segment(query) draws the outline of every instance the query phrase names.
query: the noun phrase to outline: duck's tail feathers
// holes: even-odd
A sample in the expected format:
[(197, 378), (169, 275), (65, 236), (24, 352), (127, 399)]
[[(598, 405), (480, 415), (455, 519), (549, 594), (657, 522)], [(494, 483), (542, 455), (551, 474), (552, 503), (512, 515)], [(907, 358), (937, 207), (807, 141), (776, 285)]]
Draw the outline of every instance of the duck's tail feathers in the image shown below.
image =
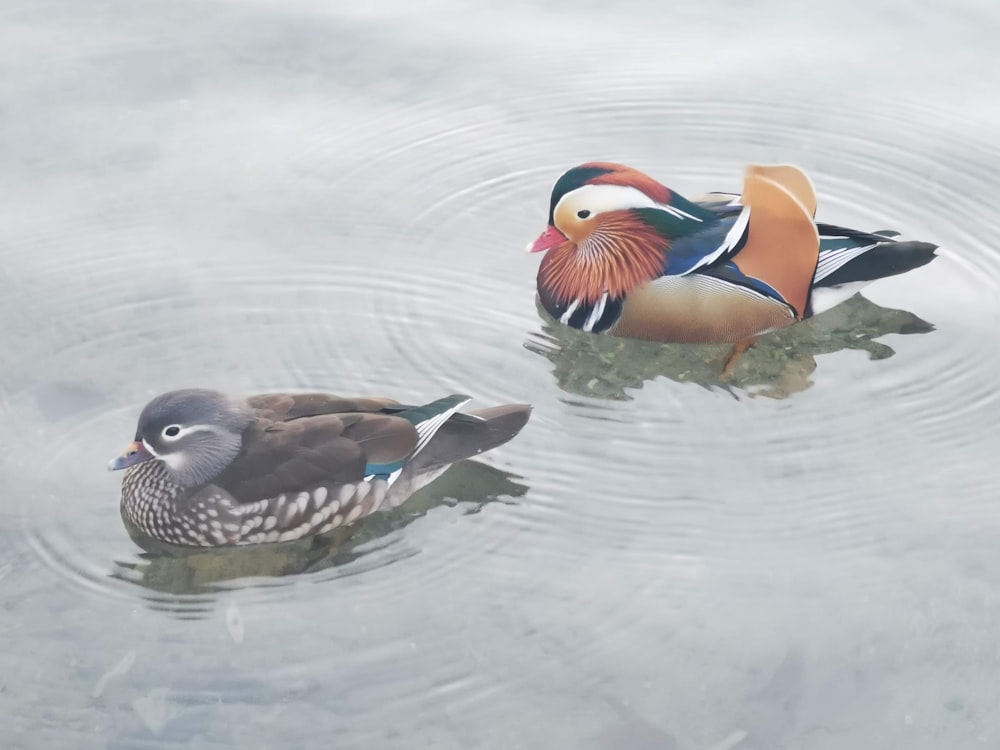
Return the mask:
[(418, 442), (409, 460), (412, 460), (425, 449), (438, 431), (459, 409), (472, 399), (468, 395), (454, 394), (449, 396), (421, 406), (412, 408), (399, 412), (397, 416), (402, 417), (413, 424), (418, 434)]
[(440, 427), (426, 447), (413, 461), (409, 468), (416, 473), (431, 471), (461, 460), (471, 458), (502, 445), (516, 436), (528, 422), (533, 408), (528, 404), (509, 404), (469, 412), (456, 420), (454, 415)]
[(904, 273), (927, 264), (936, 257), (937, 245), (926, 242), (897, 240), (888, 233), (865, 233), (820, 225), (821, 250), (813, 283), (813, 287), (827, 287), (856, 282), (868, 282)]
[(928, 264), (936, 257), (937, 245), (926, 242), (897, 240), (899, 233), (888, 230), (870, 233), (829, 225), (819, 224), (821, 248), (813, 283), (811, 303), (811, 314), (815, 315), (842, 302), (873, 281), (901, 274)]

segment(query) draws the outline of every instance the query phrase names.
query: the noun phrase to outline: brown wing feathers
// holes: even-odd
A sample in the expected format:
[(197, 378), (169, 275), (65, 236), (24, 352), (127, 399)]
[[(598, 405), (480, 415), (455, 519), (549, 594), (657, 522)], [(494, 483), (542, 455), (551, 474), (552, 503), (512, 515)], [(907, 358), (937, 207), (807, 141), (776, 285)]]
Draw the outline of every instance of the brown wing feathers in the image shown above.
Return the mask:
[(440, 428), (429, 445), (417, 455), (412, 464), (412, 470), (416, 472), (429, 470), (483, 453), (505, 443), (517, 435), (527, 422), (531, 413), (531, 407), (523, 404), (509, 404), (473, 411), (468, 414), (456, 414)]
[(387, 406), (396, 405), (396, 401), (386, 398), (345, 398), (322, 393), (289, 394), (278, 393), (257, 395), (247, 399), (247, 403), (258, 412), (260, 416), (277, 421), (284, 421), (327, 414), (340, 414), (352, 412), (376, 412)]
[(294, 492), (324, 484), (355, 482), (363, 478), (367, 461), (363, 448), (355, 441), (344, 435), (345, 421), (335, 414), (298, 419), (290, 422), (274, 422), (262, 417), (245, 432), (243, 451), (214, 482), (228, 491), (241, 502), (251, 502), (277, 496), (284, 492)]
[(245, 432), (242, 452), (215, 482), (243, 502), (251, 502), (322, 485), (361, 481), (367, 463), (392, 463), (406, 458), (415, 448), (419, 437), (414, 426), (404, 419), (377, 413), (379, 409), (396, 404), (394, 400), (372, 398), (350, 399), (318, 393), (314, 394), (267, 394), (250, 397), (246, 402), (257, 412), (258, 420)]
[(358, 443), (366, 454), (368, 463), (379, 464), (390, 464), (404, 459), (415, 450), (419, 437), (416, 428), (409, 422), (401, 418), (384, 415), (370, 415), (366, 414), (345, 429), (344, 436)]
[[(319, 394), (269, 394), (250, 398), (247, 402), (258, 413), (257, 421), (245, 432), (242, 452), (215, 482), (243, 503), (272, 498), (283, 493), (304, 491), (322, 485), (358, 482), (363, 479), (367, 463), (390, 464), (407, 458), (418, 445), (419, 436), (415, 426), (405, 419), (376, 412), (398, 403), (388, 399), (347, 399)], [(530, 407), (523, 405), (507, 405), (453, 417), (440, 429), (431, 445), (419, 455), (421, 467), (442, 465), (472, 456), (506, 442), (520, 431), (530, 415)]]

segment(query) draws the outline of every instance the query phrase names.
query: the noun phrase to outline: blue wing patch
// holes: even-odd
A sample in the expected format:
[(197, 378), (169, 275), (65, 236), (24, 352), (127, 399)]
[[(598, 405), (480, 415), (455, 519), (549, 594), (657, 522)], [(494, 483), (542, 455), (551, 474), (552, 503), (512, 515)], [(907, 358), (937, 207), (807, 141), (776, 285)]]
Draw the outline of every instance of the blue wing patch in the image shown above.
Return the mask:
[(365, 478), (374, 477), (388, 480), (392, 474), (402, 469), (407, 460), (384, 464), (367, 464), (364, 471)]
[(680, 276), (708, 267), (722, 259), (734, 256), (745, 246), (749, 232), (750, 208), (742, 207), (737, 213), (703, 225), (699, 230), (673, 239), (667, 254), (664, 275)]

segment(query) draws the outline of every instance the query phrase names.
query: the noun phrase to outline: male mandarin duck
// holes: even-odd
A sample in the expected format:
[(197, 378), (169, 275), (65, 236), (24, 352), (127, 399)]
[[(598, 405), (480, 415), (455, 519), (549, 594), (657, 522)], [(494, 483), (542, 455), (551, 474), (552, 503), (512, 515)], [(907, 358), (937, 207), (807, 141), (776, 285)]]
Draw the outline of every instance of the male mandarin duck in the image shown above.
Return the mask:
[(140, 413), (134, 442), (108, 466), (109, 470), (126, 469), (121, 491), (121, 512), (128, 530), (170, 544), (198, 547), (218, 547), (295, 540), (347, 525), (381, 508), (397, 506), (455, 462), (494, 448), (515, 437), (529, 420), (531, 406), (505, 405), (464, 413), (457, 411), (471, 399), (455, 394), (421, 406), (405, 406), (386, 398), (343, 398), (326, 394), (264, 394), (238, 400), (213, 390), (189, 389), (166, 393), (151, 400)]
[(926, 242), (900, 241), (895, 231), (864, 232), (815, 222), (816, 196), (812, 182), (801, 169), (788, 165), (752, 165), (746, 169), (742, 195), (715, 193), (691, 202), (638, 170), (620, 164), (595, 162), (572, 168), (557, 179), (551, 195), (548, 227), (528, 248), (528, 252), (546, 252), (536, 279), (541, 305), (562, 323), (584, 331), (665, 342), (736, 344), (723, 373), (727, 374), (739, 356), (760, 335), (798, 322), (842, 303), (871, 281), (905, 272), (931, 262), (938, 246)]

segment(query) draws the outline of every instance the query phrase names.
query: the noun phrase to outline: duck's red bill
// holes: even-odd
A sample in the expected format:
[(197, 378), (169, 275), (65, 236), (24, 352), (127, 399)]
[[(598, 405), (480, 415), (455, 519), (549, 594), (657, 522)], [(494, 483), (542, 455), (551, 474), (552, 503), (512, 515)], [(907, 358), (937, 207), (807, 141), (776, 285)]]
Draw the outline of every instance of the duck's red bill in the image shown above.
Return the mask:
[(553, 226), (549, 226), (536, 240), (527, 247), (527, 253), (545, 252), (562, 244), (567, 242), (567, 238), (557, 229)]

